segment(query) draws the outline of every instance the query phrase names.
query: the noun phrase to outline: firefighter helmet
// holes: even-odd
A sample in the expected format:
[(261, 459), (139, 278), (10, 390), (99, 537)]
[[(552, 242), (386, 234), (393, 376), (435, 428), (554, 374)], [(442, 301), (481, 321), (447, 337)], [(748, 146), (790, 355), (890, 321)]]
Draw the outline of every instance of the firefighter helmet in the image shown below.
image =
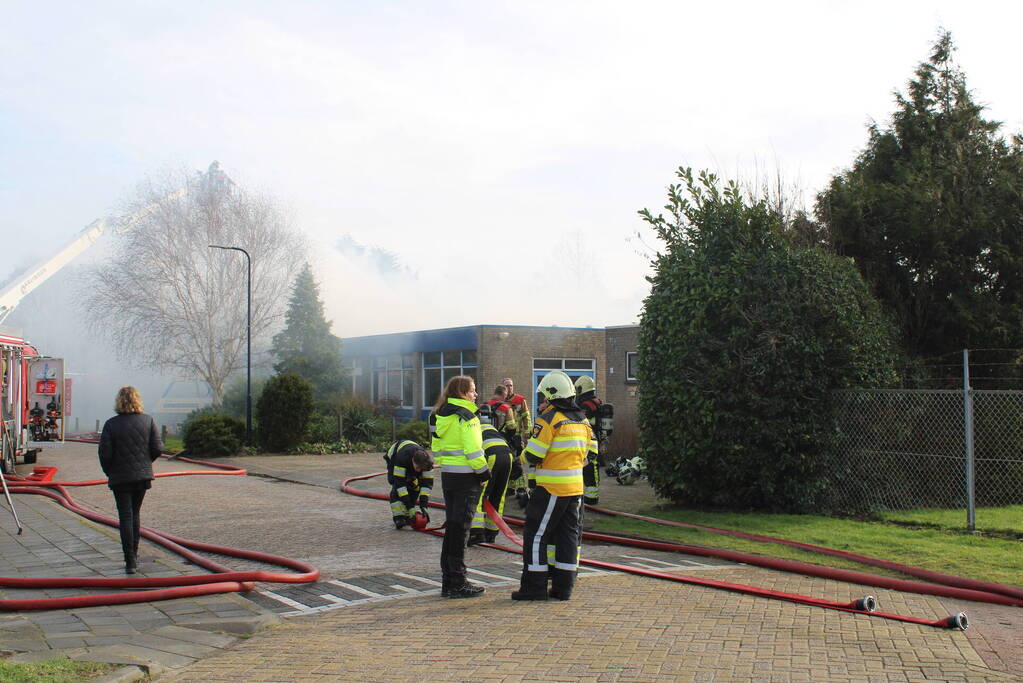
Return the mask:
[(578, 393), (581, 394), (594, 391), (596, 386), (593, 378), (585, 375), (584, 375), (577, 378), (574, 385)]
[(549, 373), (542, 378), (538, 386), (538, 392), (544, 395), (549, 400), (561, 398), (574, 398), (576, 394), (575, 389), (571, 379), (568, 375), (561, 371), (556, 370)]

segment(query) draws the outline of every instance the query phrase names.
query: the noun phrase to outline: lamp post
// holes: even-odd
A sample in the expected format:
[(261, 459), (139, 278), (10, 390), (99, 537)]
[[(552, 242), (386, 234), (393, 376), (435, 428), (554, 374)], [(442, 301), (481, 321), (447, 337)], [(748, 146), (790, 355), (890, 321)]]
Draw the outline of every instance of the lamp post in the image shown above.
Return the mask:
[(252, 445), (252, 421), (251, 398), (251, 258), (248, 252), (243, 248), (231, 246), (207, 245), (211, 248), (239, 251), (244, 254), (247, 260), (247, 358), (246, 367), (247, 371), (246, 388), (246, 445)]

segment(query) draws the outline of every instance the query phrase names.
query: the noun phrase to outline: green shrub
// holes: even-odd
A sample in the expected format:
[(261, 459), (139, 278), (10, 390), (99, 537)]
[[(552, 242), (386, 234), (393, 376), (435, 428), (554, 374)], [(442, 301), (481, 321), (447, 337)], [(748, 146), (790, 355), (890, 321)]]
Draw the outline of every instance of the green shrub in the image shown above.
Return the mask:
[(241, 420), (222, 413), (207, 412), (188, 419), (184, 432), (184, 447), (191, 455), (228, 456), (236, 454), (242, 448), (245, 432), (245, 425)]
[(312, 385), (304, 378), (294, 373), (285, 373), (269, 378), (257, 405), (258, 433), (260, 443), (270, 451), (284, 452), (302, 442), (305, 438), (313, 412), (313, 400)]
[(311, 418), (305, 439), (308, 443), (321, 443), (334, 442), (339, 440), (338, 427), (338, 415), (327, 412), (315, 412)]
[(639, 361), (641, 454), (647, 462), (649, 480), (659, 495), (685, 505), (804, 512), (834, 508), (837, 477), (844, 476), (829, 453), (835, 439), (836, 389), (887, 386), (895, 380), (895, 333), (851, 261), (817, 250), (789, 246), (784, 237), (781, 217), (763, 202), (746, 201), (734, 183), (722, 189), (714, 176), (703, 175), (697, 182), (686, 168), (678, 173), (684, 184), (669, 187), (671, 220), (642, 213), (668, 247), (655, 258), (651, 292), (644, 303), (639, 340)]
[(343, 424), (343, 437), (353, 442), (373, 442), (385, 435), (389, 438), (390, 432), (390, 420), (379, 415), (375, 407), (371, 402), (359, 397), (350, 397), (343, 400), (340, 405)]
[(353, 443), (344, 439), (331, 442), (302, 442), (287, 451), (288, 455), (311, 454), (321, 455), (330, 454), (362, 453), (371, 452), (377, 452), (379, 449), (372, 445), (367, 443)]
[(427, 423), (422, 421), (413, 421), (407, 423), (399, 424), (397, 431), (397, 439), (402, 440), (406, 439), (414, 441), (427, 448), (430, 448), (430, 442), (429, 427)]

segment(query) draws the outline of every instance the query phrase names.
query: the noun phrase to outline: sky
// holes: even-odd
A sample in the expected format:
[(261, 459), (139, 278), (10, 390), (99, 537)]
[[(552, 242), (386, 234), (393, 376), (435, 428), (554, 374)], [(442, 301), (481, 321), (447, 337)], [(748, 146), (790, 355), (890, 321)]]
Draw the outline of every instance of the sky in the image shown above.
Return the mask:
[[(638, 321), (655, 241), (636, 211), (661, 207), (677, 166), (688, 166), (747, 181), (778, 174), (807, 202), (864, 147), (868, 122), (886, 123), (894, 107), (893, 91), (903, 89), (943, 26), (952, 32), (969, 86), (1008, 135), (1023, 130), (1023, 97), (1015, 48), (1023, 2), (670, 2), (394, 1), (48, 2), (0, 1), (0, 279), (70, 240), (83, 226), (118, 207), (144, 177), (168, 168), (205, 169), (213, 159), (242, 187), (273, 194), (312, 247), (310, 256), (334, 333), (342, 337), (469, 324), (620, 325)], [(384, 279), (367, 263), (333, 248), (345, 234), (360, 244), (393, 252), (403, 267), (400, 274)], [(83, 259), (103, 259), (100, 243)]]

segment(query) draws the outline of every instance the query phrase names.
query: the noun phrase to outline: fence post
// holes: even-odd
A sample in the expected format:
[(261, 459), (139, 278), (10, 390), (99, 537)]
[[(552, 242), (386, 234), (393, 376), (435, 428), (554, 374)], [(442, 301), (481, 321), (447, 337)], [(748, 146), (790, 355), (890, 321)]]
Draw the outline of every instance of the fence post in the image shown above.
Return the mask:
[(963, 349), (963, 380), (965, 455), (965, 476), (967, 499), (967, 529), (971, 532), (975, 531), (975, 507), (974, 452), (973, 396), (970, 385), (969, 362), (969, 354), (968, 349)]

